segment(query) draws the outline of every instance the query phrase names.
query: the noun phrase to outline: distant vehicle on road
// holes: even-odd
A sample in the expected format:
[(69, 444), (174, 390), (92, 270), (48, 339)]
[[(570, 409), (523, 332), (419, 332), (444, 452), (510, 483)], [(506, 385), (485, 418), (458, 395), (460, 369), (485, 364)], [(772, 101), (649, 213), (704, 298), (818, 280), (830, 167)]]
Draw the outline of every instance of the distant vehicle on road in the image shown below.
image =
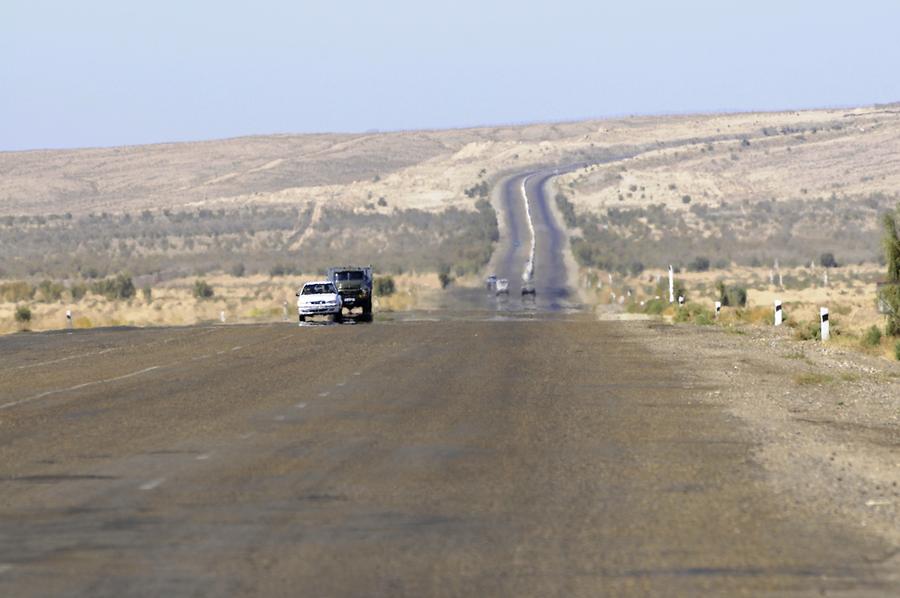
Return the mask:
[(497, 276), (492, 274), (487, 277), (485, 283), (486, 281), (486, 289), (489, 291), (495, 291), (497, 284)]
[(336, 322), (340, 322), (342, 318), (342, 300), (334, 284), (329, 280), (315, 281), (305, 283), (296, 293), (299, 322), (303, 322), (309, 317), (321, 315), (327, 316)]
[(496, 287), (496, 295), (507, 295), (508, 297), (509, 291), (509, 282), (507, 278), (497, 280)]
[(363, 320), (371, 320), (372, 314), (373, 270), (371, 266), (343, 266), (328, 269), (328, 277), (335, 286), (343, 302), (343, 306), (349, 310), (356, 308), (361, 308)]
[(530, 296), (532, 299), (536, 299), (536, 291), (534, 286), (530, 283), (524, 283), (521, 289), (521, 293), (522, 297)]

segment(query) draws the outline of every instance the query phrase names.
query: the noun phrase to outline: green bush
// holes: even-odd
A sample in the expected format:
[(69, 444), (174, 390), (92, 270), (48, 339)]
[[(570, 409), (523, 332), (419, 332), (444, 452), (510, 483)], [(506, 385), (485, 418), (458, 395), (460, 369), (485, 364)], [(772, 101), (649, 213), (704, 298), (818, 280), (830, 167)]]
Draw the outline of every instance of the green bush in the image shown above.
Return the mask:
[(734, 307), (745, 307), (747, 300), (747, 291), (746, 287), (735, 285), (727, 286), (721, 281), (717, 283), (717, 287), (719, 294), (719, 300), (723, 306)]
[(374, 281), (374, 293), (381, 296), (389, 296), (395, 293), (396, 289), (395, 282), (392, 276), (382, 276), (380, 277), (376, 277)]
[(835, 258), (833, 253), (829, 252), (826, 252), (820, 255), (820, 262), (823, 267), (828, 268), (835, 268), (839, 265)]
[(65, 289), (65, 287), (60, 283), (47, 280), (43, 280), (38, 285), (37, 290), (41, 296), (41, 300), (45, 302), (54, 302), (60, 300)]
[(899, 362), (900, 360), (900, 340), (898, 340), (895, 345), (894, 350), (895, 357)]
[(205, 281), (201, 279), (197, 279), (194, 284), (193, 289), (193, 295), (195, 298), (203, 300), (212, 298), (214, 294), (213, 288)]
[(143, 298), (145, 302), (150, 303), (152, 300), (152, 289), (149, 285), (145, 285), (142, 289)]
[(556, 194), (555, 199), (557, 206), (561, 213), (566, 224), (569, 228), (573, 228), (577, 226), (577, 218), (574, 206), (562, 192)]
[(135, 294), (135, 288), (131, 277), (125, 274), (120, 273), (113, 278), (104, 279), (91, 285), (91, 291), (96, 294), (103, 296), (111, 301), (119, 299), (131, 299)]
[(22, 324), (26, 324), (30, 322), (32, 318), (32, 313), (29, 307), (25, 305), (20, 305), (16, 307), (14, 318), (16, 322)]
[(71, 285), (70, 291), (73, 301), (79, 301), (87, 292), (87, 286), (82, 283), (75, 283)]
[(707, 257), (697, 256), (688, 266), (688, 270), (695, 272), (707, 272), (710, 268), (710, 261)]
[(644, 309), (645, 313), (652, 315), (660, 315), (664, 311), (666, 307), (666, 303), (661, 299), (653, 299), (646, 302)]
[(714, 315), (712, 311), (696, 303), (688, 303), (678, 309), (674, 318), (674, 322), (685, 323), (692, 323), (700, 325), (712, 325), (714, 320)]
[(873, 325), (865, 332), (861, 339), (861, 345), (868, 347), (874, 347), (880, 344), (882, 336), (880, 329), (876, 326)]

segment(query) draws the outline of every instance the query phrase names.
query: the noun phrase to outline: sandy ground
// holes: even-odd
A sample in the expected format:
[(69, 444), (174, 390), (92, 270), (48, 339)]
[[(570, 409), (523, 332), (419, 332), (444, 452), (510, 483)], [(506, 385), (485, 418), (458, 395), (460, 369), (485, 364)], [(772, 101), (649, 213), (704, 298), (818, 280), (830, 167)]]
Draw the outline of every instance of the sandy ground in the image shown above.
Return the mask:
[[(820, 342), (792, 340), (788, 330), (771, 327), (744, 327), (736, 332), (715, 327), (673, 326), (652, 321), (632, 329), (654, 355), (680, 361), (681, 372), (706, 390), (702, 400), (722, 406), (748, 425), (757, 441), (753, 457), (763, 464), (777, 490), (815, 508), (871, 530), (895, 544), (900, 542), (900, 390), (900, 364)], [(900, 567), (900, 558), (892, 557)]]

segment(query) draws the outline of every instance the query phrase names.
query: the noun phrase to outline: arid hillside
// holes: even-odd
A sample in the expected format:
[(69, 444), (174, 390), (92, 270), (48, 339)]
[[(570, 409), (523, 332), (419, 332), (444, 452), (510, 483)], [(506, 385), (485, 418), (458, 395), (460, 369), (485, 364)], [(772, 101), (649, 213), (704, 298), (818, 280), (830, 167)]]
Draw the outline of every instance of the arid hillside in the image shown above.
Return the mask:
[(900, 110), (890, 106), (846, 110), (639, 117), (567, 123), (355, 135), (286, 135), (120, 148), (0, 153), (0, 278), (64, 278), (112, 274), (121, 270), (163, 278), (229, 270), (265, 273), (278, 263), (313, 272), (340, 255), (347, 259), (373, 261), (390, 270), (432, 271), (449, 266), (461, 274), (477, 272), (488, 260), (497, 230), (487, 201), (490, 189), (504, 174), (542, 165), (594, 164), (558, 178), (558, 201), (573, 232), (575, 255), (584, 266), (620, 270), (672, 260), (683, 265), (700, 255), (725, 268), (729, 263), (765, 263), (777, 257), (785, 264), (801, 264), (829, 250), (843, 263), (878, 260), (877, 216), (895, 205), (900, 184)]

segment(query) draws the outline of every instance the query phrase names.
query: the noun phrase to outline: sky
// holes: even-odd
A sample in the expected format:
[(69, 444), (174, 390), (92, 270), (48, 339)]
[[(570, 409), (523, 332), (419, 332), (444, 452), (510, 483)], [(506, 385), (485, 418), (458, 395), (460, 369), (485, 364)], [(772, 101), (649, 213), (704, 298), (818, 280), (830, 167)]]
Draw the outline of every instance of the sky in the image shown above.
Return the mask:
[(561, 0), (533, 4), (525, 1), (307, 0), (195, 0), (139, 2), (124, 0), (1, 0), (0, 5), (0, 150), (106, 146), (222, 138), (254, 134), (382, 131), (572, 120), (639, 114), (766, 110), (867, 105), (900, 101), (900, 1), (841, 1)]

